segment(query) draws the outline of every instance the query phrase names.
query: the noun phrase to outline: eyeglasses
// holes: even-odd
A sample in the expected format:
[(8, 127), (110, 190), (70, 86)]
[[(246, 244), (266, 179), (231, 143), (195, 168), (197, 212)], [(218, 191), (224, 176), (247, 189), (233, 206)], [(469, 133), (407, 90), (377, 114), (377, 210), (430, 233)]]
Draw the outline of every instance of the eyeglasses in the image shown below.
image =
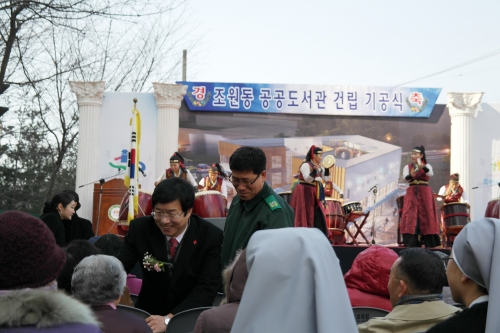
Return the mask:
[(446, 268), (447, 268), (448, 264), (449, 264), (449, 260), (454, 260), (454, 258), (447, 256), (449, 257), (443, 257), (442, 259)]
[(229, 180), (233, 185), (233, 186), (237, 187), (241, 184), (245, 186), (246, 187), (255, 183), (260, 176), (260, 174), (252, 181), (250, 181), (246, 179), (242, 179), (242, 180), (235, 178), (231, 175), (229, 178)]
[(184, 213), (174, 214), (169, 214), (154, 212), (155, 211), (151, 212), (151, 216), (156, 220), (160, 220), (159, 221), (163, 220), (163, 218), (165, 218), (170, 221), (173, 220), (175, 220), (181, 217)]

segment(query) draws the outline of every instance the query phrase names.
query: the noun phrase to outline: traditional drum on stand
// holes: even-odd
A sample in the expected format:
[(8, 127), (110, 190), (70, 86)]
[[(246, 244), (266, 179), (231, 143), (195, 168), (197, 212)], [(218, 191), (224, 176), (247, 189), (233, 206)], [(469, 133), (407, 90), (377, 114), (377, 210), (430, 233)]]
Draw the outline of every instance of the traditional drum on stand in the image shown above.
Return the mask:
[[(120, 205), (119, 216), (117, 230), (120, 236), (125, 236), (128, 231), (129, 224), (127, 220), (129, 208), (129, 193), (127, 192), (123, 198)], [(138, 212), (133, 216), (136, 218), (150, 215), (153, 209), (152, 204), (152, 197), (151, 193), (139, 190), (138, 208)]]
[(489, 217), (493, 218), (500, 219), (500, 199), (495, 199), (490, 201), (489, 201), (486, 209), (485, 216), (485, 217)]
[(343, 210), (345, 215), (347, 215), (353, 212), (362, 212), (362, 208), (360, 202), (351, 202), (344, 204), (342, 207)]
[(447, 246), (451, 247), (455, 238), (458, 234), (469, 221), (469, 215), (468, 211), (469, 205), (466, 203), (449, 203), (443, 205), (441, 209), (443, 210), (443, 218), (445, 225), (445, 230), (447, 238)]
[(344, 235), (345, 227), (345, 215), (342, 209), (341, 201), (334, 199), (330, 198), (326, 198), (326, 224), (328, 229), (329, 229), (333, 236)]
[(290, 206), (292, 193), (291, 191), (287, 191), (283, 192), (279, 193), (279, 194), (285, 202), (289, 204)]
[(222, 217), (227, 217), (226, 208), (221, 192), (215, 191), (208, 190), (208, 191), (199, 192), (195, 194), (195, 200), (193, 209), (193, 213), (203, 218)]
[(398, 218), (397, 237), (397, 243), (398, 245), (402, 245), (404, 244), (402, 234), (401, 236), (400, 229), (400, 225), (402, 217), (403, 212), (404, 200), (404, 195), (400, 196), (396, 199), (396, 200), (398, 211)]

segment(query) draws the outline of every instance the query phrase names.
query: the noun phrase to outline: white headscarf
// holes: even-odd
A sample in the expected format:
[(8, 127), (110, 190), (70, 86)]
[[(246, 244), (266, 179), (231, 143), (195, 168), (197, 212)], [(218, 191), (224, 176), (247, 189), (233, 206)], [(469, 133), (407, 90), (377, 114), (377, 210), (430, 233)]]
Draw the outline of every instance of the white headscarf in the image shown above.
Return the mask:
[(458, 235), (454, 241), (453, 250), (454, 260), (462, 272), (468, 277), (487, 289), (489, 294), (489, 299), (487, 320), (485, 333), (497, 333), (500, 326), (500, 293), (500, 220), (491, 218), (485, 218), (468, 223)]
[(354, 333), (358, 332), (338, 259), (324, 234), (315, 228), (285, 228), (281, 229), (257, 231), (251, 238), (247, 247), (247, 264), (249, 275), (231, 333), (270, 333), (295, 332), (306, 333), (310, 332), (327, 333), (337, 332)]

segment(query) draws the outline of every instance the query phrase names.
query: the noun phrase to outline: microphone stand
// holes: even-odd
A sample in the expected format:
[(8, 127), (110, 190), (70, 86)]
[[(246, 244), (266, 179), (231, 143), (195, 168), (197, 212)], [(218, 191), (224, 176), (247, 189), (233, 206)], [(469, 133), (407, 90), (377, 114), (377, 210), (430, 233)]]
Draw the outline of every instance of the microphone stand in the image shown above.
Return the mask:
[(98, 235), (100, 218), (101, 208), (102, 192), (103, 184), (105, 183), (105, 179), (101, 179), (99, 180), (100, 186), (99, 196), (98, 209), (98, 214), (95, 231), (95, 236), (97, 236)]
[(375, 205), (377, 201), (377, 195), (378, 191), (377, 188), (378, 184), (376, 184), (368, 191), (371, 192), (373, 191), (374, 197), (374, 206), (372, 220), (372, 226), (371, 231), (372, 235), (372, 239), (371, 243), (374, 244), (376, 244), (375, 239), (375, 216), (376, 212)]

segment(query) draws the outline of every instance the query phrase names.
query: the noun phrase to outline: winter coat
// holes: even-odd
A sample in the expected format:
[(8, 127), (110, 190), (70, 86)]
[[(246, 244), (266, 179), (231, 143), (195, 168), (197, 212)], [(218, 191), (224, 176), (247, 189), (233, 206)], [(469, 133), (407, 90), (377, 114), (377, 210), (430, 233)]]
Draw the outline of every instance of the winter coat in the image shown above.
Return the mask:
[(48, 206), (44, 206), (43, 213), (39, 218), (47, 225), (54, 235), (56, 242), (60, 247), (64, 247), (66, 244), (65, 231), (63, 223), (59, 214), (57, 210)]
[(374, 245), (358, 254), (353, 263), (351, 268), (344, 276), (345, 281), (352, 307), (373, 307), (391, 311), (392, 307), (389, 297), (388, 282), (392, 265), (397, 260), (398, 256), (393, 250), (380, 246)]
[(237, 254), (233, 262), (224, 270), (223, 275), (225, 286), (226, 297), (222, 302), (220, 306), (204, 311), (199, 316), (193, 333), (230, 333), (234, 321), (248, 276), (248, 272), (246, 262), (246, 251)]
[(94, 236), (92, 229), (92, 224), (89, 220), (79, 217), (76, 212), (75, 213), (70, 220), (62, 220), (64, 226), (65, 232), (65, 244), (69, 243), (73, 240), (81, 239), (86, 240)]
[(99, 324), (89, 307), (70, 297), (63, 293), (50, 290), (36, 289), (25, 289), (21, 290), (14, 290), (0, 295), (0, 333), (14, 332), (31, 333), (39, 333), (43, 332), (52, 333), (96, 333), (101, 332), (98, 326)]

